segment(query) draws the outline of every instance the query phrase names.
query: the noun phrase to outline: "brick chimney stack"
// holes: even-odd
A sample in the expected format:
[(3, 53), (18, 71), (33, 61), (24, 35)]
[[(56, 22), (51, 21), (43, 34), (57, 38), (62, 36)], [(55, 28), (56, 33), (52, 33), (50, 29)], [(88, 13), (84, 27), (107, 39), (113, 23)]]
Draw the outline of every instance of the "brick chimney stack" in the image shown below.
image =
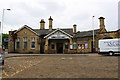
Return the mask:
[(44, 19), (41, 19), (40, 23), (40, 27), (41, 31), (43, 29), (45, 29), (45, 23)]
[(100, 29), (101, 29), (105, 28), (104, 19), (106, 18), (103, 17), (101, 17), (99, 18), (100, 22)]
[(77, 31), (76, 32), (77, 25), (75, 23), (73, 26), (73, 32), (76, 33)]
[(49, 30), (52, 31), (52, 22), (53, 20), (50, 15), (49, 22)]

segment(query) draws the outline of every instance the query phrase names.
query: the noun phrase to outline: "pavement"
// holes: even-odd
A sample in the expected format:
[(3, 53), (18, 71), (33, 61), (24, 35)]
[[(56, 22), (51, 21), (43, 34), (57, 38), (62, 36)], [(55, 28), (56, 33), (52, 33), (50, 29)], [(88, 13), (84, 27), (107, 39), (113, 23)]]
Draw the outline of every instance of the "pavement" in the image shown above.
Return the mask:
[(75, 55), (88, 56), (103, 56), (96, 53), (92, 53), (80, 54), (26, 54), (14, 53), (7, 53), (9, 54), (5, 54), (5, 58), (13, 57), (24, 56), (46, 56), (50, 55), (48, 56), (59, 55), (57, 56), (62, 55), (69, 55), (67, 56), (71, 55)]

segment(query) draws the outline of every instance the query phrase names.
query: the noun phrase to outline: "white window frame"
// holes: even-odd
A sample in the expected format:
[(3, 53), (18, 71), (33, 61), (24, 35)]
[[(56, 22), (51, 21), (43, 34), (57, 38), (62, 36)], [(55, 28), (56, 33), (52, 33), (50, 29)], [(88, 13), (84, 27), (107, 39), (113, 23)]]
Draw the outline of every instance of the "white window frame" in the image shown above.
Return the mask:
[[(35, 37), (31, 37), (31, 46), (30, 44), (31, 49), (34, 49), (36, 48), (36, 42), (35, 40), (37, 39)], [(34, 48), (32, 48), (32, 42), (34, 42), (34, 46), (35, 46)]]
[[(67, 43), (65, 43), (65, 45), (64, 49), (69, 49), (69, 44)], [(68, 48), (66, 48), (67, 45)]]
[[(16, 47), (14, 48), (19, 49), (20, 49), (20, 37), (17, 37), (16, 42)], [(17, 47), (18, 45), (17, 44), (19, 41), (19, 48)]]
[[(27, 40), (28, 42), (28, 38), (27, 37), (23, 37), (23, 49), (26, 49), (28, 48), (28, 43)], [(25, 48), (24, 43), (27, 42), (27, 44), (26, 48)]]
[(73, 49), (77, 49), (77, 45), (76, 42), (73, 42)]

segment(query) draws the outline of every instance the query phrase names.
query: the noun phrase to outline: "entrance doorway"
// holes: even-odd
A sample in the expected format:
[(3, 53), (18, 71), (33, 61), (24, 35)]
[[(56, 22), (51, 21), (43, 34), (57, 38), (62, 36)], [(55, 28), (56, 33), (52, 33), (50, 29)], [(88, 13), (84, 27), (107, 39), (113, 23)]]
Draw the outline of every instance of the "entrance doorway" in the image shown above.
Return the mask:
[(58, 53), (63, 53), (63, 43), (56, 43), (57, 54)]

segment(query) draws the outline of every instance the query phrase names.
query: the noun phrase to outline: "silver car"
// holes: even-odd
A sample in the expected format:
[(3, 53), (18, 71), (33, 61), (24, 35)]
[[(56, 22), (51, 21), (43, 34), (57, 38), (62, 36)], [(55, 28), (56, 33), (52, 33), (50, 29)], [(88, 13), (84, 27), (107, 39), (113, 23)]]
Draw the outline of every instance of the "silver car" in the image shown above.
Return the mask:
[(1, 53), (0, 56), (0, 65), (4, 65), (4, 57)]

